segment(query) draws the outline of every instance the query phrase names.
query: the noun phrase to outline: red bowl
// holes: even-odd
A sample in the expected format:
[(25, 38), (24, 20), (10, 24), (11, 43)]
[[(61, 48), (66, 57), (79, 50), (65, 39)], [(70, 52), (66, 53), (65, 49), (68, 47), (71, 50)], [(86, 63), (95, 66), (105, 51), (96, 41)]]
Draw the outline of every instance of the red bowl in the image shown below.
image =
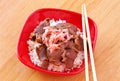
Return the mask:
[[(50, 19), (54, 18), (56, 20), (60, 19), (65, 20), (67, 20), (65, 21), (71, 23), (75, 25), (81, 30), (82, 30), (82, 23), (81, 18), (82, 18), (80, 13), (72, 12), (72, 11), (57, 9), (49, 8), (45, 8), (43, 9), (39, 9), (32, 13), (27, 19), (24, 25), (20, 35), (17, 47), (17, 56), (22, 63), (29, 67), (39, 71), (51, 74), (60, 75), (71, 75), (76, 74), (81, 72), (85, 69), (84, 64), (84, 62), (80, 68), (77, 68), (70, 71), (69, 73), (65, 72), (57, 72), (45, 70), (37, 66), (32, 63), (28, 54), (29, 51), (28, 50), (27, 40), (29, 39), (30, 34), (38, 24), (46, 18), (50, 18)], [(88, 22), (89, 20), (90, 32), (92, 43), (92, 45), (93, 51), (96, 43), (97, 35), (97, 27), (95, 23), (92, 19), (91, 20), (89, 17)], [(88, 58), (89, 62), (90, 62), (90, 58), (88, 55), (89, 60)]]

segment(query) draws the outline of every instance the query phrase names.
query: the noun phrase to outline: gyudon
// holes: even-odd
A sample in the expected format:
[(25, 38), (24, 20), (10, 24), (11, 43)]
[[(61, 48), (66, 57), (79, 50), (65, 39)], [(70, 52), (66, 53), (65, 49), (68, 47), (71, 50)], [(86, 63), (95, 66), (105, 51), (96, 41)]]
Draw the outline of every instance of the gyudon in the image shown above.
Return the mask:
[(78, 68), (82, 65), (84, 56), (83, 51), (83, 43), (82, 34), (78, 28), (74, 25), (70, 23), (68, 23), (64, 20), (60, 20), (56, 21), (54, 19), (50, 20), (51, 19), (47, 18), (38, 25), (30, 35), (28, 42), (27, 40), (28, 45), (30, 58), (33, 63), (38, 66), (44, 69), (48, 70), (61, 72), (68, 71), (72, 70), (74, 68)]

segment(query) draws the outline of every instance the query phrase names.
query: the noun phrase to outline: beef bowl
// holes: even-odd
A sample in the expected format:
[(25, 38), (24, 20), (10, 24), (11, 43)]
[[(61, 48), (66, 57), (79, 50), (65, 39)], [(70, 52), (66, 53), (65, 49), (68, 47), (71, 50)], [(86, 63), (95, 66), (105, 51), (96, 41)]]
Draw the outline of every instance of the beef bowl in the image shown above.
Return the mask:
[[(51, 74), (60, 75), (71, 75), (79, 73), (84, 70), (84, 51), (83, 46), (82, 27), (81, 14), (79, 13), (74, 12), (65, 10), (49, 8), (43, 8), (45, 9), (41, 9), (37, 10), (30, 15), (27, 19), (20, 34), (17, 47), (17, 55), (20, 61), (27, 66), (36, 70), (47, 73)], [(97, 36), (97, 28), (95, 23), (92, 19), (88, 18), (90, 28), (90, 32), (92, 44), (93, 51), (94, 50), (96, 42)], [(90, 58), (88, 54), (88, 56), (88, 61), (91, 61), (89, 60)]]

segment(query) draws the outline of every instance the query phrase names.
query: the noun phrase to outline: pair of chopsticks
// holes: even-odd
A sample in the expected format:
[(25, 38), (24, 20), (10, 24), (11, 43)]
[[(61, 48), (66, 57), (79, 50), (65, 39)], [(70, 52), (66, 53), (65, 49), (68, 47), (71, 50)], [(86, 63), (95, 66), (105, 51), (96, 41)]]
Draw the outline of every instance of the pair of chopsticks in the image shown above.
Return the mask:
[[(82, 6), (82, 23), (83, 37), (84, 49), (84, 53), (85, 57), (84, 55), (85, 59), (85, 69), (86, 81), (89, 81), (89, 76), (88, 65), (88, 61), (87, 48), (87, 41), (88, 43), (89, 51), (90, 55), (91, 63), (92, 70), (93, 78), (94, 81), (97, 81), (97, 79), (95, 67), (93, 54), (91, 40), (89, 27), (88, 23), (88, 19), (86, 9), (86, 7), (84, 3)], [(87, 33), (87, 37), (86, 39), (86, 35)]]

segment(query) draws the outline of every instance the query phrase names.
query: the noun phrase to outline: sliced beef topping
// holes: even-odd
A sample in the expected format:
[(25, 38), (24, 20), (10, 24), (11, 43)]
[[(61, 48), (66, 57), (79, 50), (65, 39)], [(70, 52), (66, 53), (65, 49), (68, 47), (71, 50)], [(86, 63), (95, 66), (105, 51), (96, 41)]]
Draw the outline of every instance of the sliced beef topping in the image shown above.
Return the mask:
[(68, 59), (66, 59), (65, 63), (66, 67), (64, 68), (69, 69), (70, 69), (74, 66), (73, 65), (74, 60)]
[(39, 58), (42, 62), (42, 63), (41, 67), (45, 69), (47, 69), (48, 65), (49, 65), (49, 61), (46, 54), (46, 46), (44, 45), (40, 45), (42, 46), (36, 47), (36, 51)]
[(68, 29), (70, 34), (73, 35), (75, 35), (77, 31), (77, 27), (75, 25), (68, 23), (61, 23), (59, 24), (55, 27), (59, 29), (63, 29), (67, 28)]
[(67, 69), (71, 69), (73, 67), (74, 59), (76, 58), (77, 54), (77, 52), (73, 51), (75, 50), (70, 49), (66, 50), (66, 53), (63, 58), (64, 59), (66, 60), (63, 60), (63, 63), (65, 63)]
[(36, 40), (37, 42), (42, 44), (42, 36), (40, 35), (36, 35)]
[(40, 60), (47, 59), (46, 52), (46, 46), (44, 45), (40, 45), (42, 46), (36, 47), (36, 51), (38, 55)]
[(36, 39), (36, 33), (31, 33), (29, 38), (33, 41), (37, 40)]
[(50, 25), (50, 19), (46, 19), (40, 23), (33, 32), (32, 34), (31, 32), (30, 38), (32, 41), (36, 41), (40, 43), (42, 43), (42, 37), (41, 39), (43, 32), (44, 34), (44, 29), (43, 28)]
[(52, 53), (48, 50), (47, 49), (47, 54), (49, 61), (50, 62), (56, 65), (60, 65), (61, 63), (62, 56), (61, 56), (63, 52), (63, 50), (62, 49), (58, 49), (52, 52)]
[(44, 29), (43, 28), (47, 26), (50, 26), (50, 19), (46, 18), (48, 19), (46, 19), (40, 23), (37, 27), (34, 32), (38, 34), (39, 35), (44, 33)]
[(47, 60), (43, 60), (42, 65), (41, 63), (41, 67), (44, 69), (47, 69), (49, 64), (49, 61)]
[(75, 39), (75, 43), (76, 47), (79, 51), (83, 51), (84, 50), (83, 45), (83, 39), (79, 36), (78, 35)]
[(68, 50), (66, 50), (66, 57), (69, 59), (74, 60), (76, 58), (77, 54), (78, 53), (74, 51), (76, 50), (70, 49)]

